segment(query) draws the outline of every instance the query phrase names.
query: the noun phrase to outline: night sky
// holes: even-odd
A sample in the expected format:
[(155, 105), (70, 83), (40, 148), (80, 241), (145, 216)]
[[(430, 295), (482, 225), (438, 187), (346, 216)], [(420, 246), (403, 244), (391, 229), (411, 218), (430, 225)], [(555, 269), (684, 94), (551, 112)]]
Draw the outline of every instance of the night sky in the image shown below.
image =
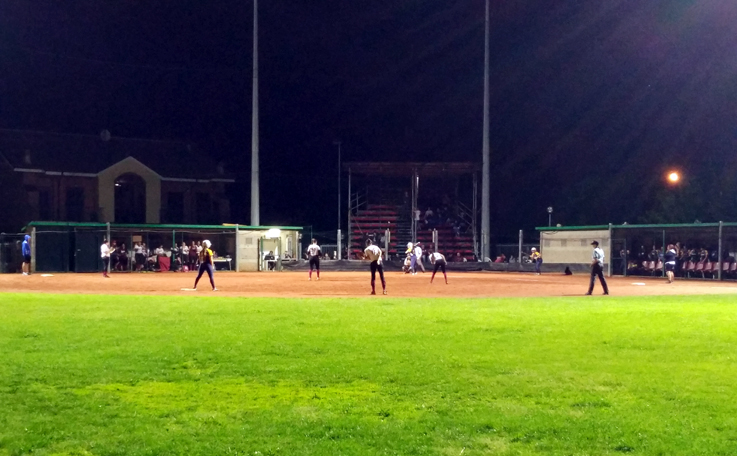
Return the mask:
[[(491, 73), (492, 229), (499, 240), (547, 223), (546, 206), (555, 206), (553, 221), (564, 225), (650, 222), (737, 221), (737, 3), (726, 0), (631, 0), (492, 2)], [(259, 3), (262, 207), (261, 224), (306, 224), (333, 230), (337, 211), (336, 192), (337, 152), (333, 139), (343, 140), (343, 161), (482, 161), (484, 1), (420, 0), (263, 0)], [(252, 4), (249, 0), (188, 1), (80, 0), (61, 2), (3, 0), (0, 4), (0, 127), (91, 134), (107, 128), (116, 136), (192, 141), (216, 160), (224, 160), (244, 184), (235, 190), (234, 221), (248, 223), (250, 161)], [(667, 188), (662, 175), (670, 168), (680, 169), (686, 177), (679, 188)]]

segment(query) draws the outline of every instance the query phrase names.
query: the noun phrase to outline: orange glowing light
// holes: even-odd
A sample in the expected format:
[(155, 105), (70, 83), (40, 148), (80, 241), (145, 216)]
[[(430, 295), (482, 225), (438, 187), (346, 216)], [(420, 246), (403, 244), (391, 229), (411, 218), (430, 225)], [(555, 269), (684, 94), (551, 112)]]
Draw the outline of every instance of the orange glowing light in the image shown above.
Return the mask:
[(668, 174), (668, 180), (672, 183), (676, 183), (680, 180), (680, 176), (678, 172), (673, 171)]

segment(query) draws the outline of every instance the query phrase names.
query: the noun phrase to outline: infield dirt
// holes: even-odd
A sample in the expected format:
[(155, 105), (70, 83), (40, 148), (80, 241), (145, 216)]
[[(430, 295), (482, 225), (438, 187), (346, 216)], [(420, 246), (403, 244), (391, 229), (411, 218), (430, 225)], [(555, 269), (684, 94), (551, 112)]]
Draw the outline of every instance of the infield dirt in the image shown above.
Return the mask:
[[(53, 275), (35, 274), (28, 276), (17, 274), (0, 274), (0, 292), (70, 293), (91, 294), (196, 295), (240, 297), (347, 297), (367, 296), (370, 291), (370, 272), (323, 272), (320, 280), (307, 281), (307, 272), (267, 272), (253, 273), (217, 272), (214, 277), (219, 291), (213, 293), (206, 275), (201, 278), (197, 292), (184, 290), (193, 286), (196, 273), (117, 273), (106, 279), (99, 274), (62, 273)], [(387, 272), (386, 276), (388, 297), (534, 297), (583, 296), (588, 289), (589, 275), (537, 275), (521, 273), (477, 272), (449, 273), (449, 285), (444, 284), (442, 275), (436, 275), (434, 283), (430, 284), (430, 272), (413, 276), (397, 272)], [(626, 277), (614, 277), (608, 279), (611, 296), (716, 294), (737, 294), (737, 283), (712, 280), (678, 280), (671, 284), (660, 278)], [(601, 294), (602, 290), (597, 280), (593, 294)], [(377, 291), (381, 287), (377, 277)], [(379, 292), (377, 299), (384, 298)]]

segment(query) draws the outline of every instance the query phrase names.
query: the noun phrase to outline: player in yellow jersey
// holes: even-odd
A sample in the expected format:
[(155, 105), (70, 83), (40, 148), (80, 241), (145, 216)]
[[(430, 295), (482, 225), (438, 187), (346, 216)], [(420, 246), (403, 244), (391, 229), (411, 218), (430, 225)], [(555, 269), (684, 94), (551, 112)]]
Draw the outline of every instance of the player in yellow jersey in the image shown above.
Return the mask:
[(533, 247), (531, 251), (530, 259), (535, 266), (535, 271), (536, 275), (540, 275), (541, 271), (542, 257), (540, 253)]
[(208, 274), (213, 291), (217, 291), (214, 280), (214, 270), (213, 253), (210, 248), (211, 244), (209, 240), (206, 240), (202, 242), (203, 248), (199, 255), (199, 269), (197, 277), (195, 281), (194, 288), (196, 291), (199, 280), (205, 271)]

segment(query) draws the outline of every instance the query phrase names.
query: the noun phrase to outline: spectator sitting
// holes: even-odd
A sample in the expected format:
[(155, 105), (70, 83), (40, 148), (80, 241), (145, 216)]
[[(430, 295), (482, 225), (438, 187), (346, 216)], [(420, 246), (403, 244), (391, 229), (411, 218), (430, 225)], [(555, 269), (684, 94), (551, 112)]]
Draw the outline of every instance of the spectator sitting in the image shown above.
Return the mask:
[(434, 215), (434, 213), (430, 207), (427, 207), (429, 208), (425, 211), (424, 218), (425, 223), (428, 224)]
[(147, 270), (152, 271), (156, 270), (158, 267), (158, 256), (154, 253), (147, 257)]
[(275, 257), (273, 251), (269, 251), (264, 257), (264, 260), (267, 262), (268, 270), (274, 270), (275, 268), (276, 260), (275, 262)]
[(494, 261), (494, 263), (504, 263), (506, 259), (506, 257), (502, 252)]

